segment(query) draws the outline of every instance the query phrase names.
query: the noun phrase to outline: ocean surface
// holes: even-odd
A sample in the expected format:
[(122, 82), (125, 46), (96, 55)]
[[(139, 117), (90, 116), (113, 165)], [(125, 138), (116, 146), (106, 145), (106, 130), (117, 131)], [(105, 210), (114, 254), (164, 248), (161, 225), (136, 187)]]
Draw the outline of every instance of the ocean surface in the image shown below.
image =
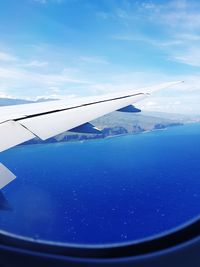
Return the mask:
[(11, 149), (0, 154), (0, 161), (13, 171), (17, 175), (17, 179), (3, 189), (0, 195), (0, 230), (37, 239), (62, 242), (84, 244), (105, 244), (128, 241), (144, 238), (170, 230), (184, 223), (200, 214), (200, 123), (171, 128), (165, 130), (91, 141), (67, 143), (21, 146)]

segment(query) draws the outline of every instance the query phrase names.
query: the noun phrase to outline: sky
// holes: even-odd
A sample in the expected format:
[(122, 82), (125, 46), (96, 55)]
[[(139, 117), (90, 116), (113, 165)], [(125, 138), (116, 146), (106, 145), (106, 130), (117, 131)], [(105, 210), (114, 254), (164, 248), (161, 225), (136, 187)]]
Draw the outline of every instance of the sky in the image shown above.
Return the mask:
[(152, 97), (136, 105), (148, 111), (161, 111), (175, 113), (187, 113), (200, 114), (200, 0), (172, 0), (166, 1), (156, 0), (152, 1), (114, 0), (0, 0), (0, 97), (35, 99), (43, 97), (50, 98), (68, 99), (78, 96), (96, 95), (139, 88), (169, 81), (184, 80), (184, 84), (157, 93)]

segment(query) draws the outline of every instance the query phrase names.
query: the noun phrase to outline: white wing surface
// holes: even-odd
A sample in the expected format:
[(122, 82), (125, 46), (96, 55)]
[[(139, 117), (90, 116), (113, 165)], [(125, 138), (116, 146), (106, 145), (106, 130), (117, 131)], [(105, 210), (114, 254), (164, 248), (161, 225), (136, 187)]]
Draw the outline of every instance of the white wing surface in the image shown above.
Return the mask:
[[(77, 98), (69, 101), (55, 101), (40, 103), (18, 105), (16, 106), (0, 107), (0, 152), (36, 137), (38, 137), (44, 140), (66, 131), (70, 130), (111, 112), (121, 109), (137, 102), (149, 96), (152, 92), (166, 88), (180, 83), (180, 81), (176, 82), (172, 82), (141, 89), (138, 91), (131, 91), (106, 95), (102, 96)], [(5, 167), (0, 166), (0, 177), (3, 182), (0, 181), (0, 189), (13, 180), (15, 176)], [(4, 178), (1, 177), (4, 174)]]

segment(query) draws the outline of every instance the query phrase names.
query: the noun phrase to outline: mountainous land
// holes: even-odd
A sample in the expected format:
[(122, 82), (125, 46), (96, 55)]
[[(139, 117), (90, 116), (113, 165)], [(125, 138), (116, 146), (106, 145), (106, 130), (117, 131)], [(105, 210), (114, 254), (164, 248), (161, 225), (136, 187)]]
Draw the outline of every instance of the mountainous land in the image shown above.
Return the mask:
[(35, 101), (31, 101), (20, 99), (4, 98), (0, 98), (0, 106), (7, 106), (14, 105), (23, 104), (32, 103)]
[(138, 114), (134, 113), (123, 113), (117, 111), (106, 115), (91, 122), (94, 126), (101, 130), (101, 134), (88, 134), (73, 132), (68, 131), (51, 138), (45, 141), (41, 141), (40, 139), (34, 139), (26, 143), (33, 144), (44, 143), (52, 143), (74, 141), (81, 141), (85, 140), (105, 138), (125, 134), (135, 134), (147, 131), (150, 131), (164, 129), (168, 127), (176, 126), (180, 126), (186, 123), (192, 123), (190, 122), (200, 121), (200, 118), (196, 117), (195, 118), (187, 116), (177, 115), (163, 113), (154, 113), (142, 112)]
[(0, 107), (3, 106), (17, 105), (22, 104), (34, 103), (43, 102), (56, 100), (56, 99), (40, 98), (35, 101), (21, 99), (5, 98), (0, 98)]

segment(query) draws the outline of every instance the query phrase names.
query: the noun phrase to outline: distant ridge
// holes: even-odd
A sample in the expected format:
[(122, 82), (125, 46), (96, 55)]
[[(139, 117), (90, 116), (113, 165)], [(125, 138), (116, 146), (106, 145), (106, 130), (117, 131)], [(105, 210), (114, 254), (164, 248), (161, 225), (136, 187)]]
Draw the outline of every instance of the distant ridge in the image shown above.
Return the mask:
[(21, 99), (7, 98), (0, 98), (0, 106), (8, 106), (13, 105), (26, 104), (31, 103), (44, 102), (57, 100), (59, 99), (43, 98), (39, 98), (38, 100), (34, 101)]
[(34, 101), (25, 100), (21, 99), (5, 98), (0, 98), (0, 106), (3, 106), (16, 105), (22, 104), (33, 103)]

